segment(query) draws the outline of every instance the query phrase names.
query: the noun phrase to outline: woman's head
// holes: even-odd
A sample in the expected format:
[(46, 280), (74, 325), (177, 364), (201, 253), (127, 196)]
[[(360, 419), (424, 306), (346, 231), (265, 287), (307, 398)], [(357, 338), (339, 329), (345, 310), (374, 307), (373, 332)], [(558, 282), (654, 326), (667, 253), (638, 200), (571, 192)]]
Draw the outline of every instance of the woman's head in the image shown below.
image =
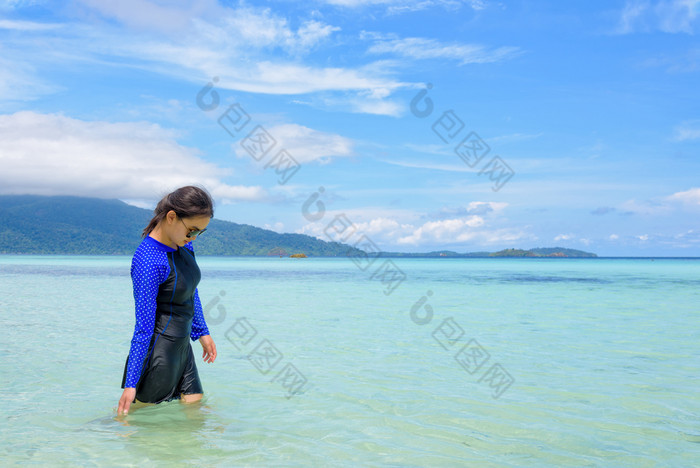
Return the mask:
[(153, 217), (143, 232), (143, 237), (147, 236), (156, 229), (160, 230), (164, 229), (173, 242), (179, 245), (181, 240), (180, 229), (186, 232), (185, 238), (189, 240), (190, 232), (192, 238), (196, 237), (195, 231), (203, 231), (214, 214), (213, 202), (208, 192), (203, 188), (192, 186), (185, 186), (174, 191), (162, 198), (155, 208)]

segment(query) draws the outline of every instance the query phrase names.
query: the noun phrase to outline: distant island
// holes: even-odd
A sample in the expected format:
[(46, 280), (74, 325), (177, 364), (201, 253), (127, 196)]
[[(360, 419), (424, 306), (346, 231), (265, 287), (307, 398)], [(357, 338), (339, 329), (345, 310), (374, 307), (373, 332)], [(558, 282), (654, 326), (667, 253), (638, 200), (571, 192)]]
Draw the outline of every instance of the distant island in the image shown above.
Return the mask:
[(490, 258), (497, 257), (516, 258), (529, 257), (552, 258), (596, 258), (597, 254), (574, 249), (558, 247), (552, 248), (536, 248), (528, 250), (516, 249), (506, 249), (495, 252), (482, 252), (460, 253), (452, 251), (438, 251), (426, 253), (414, 253), (382, 252), (383, 257), (396, 257), (400, 258), (404, 257), (413, 258), (434, 258), (438, 257), (451, 258)]
[[(0, 247), (0, 254), (131, 255), (140, 242), (142, 230), (152, 216), (152, 211), (132, 206), (118, 200), (65, 196), (5, 195), (0, 197), (0, 231), (6, 240)], [(213, 219), (206, 234), (197, 240), (196, 251), (198, 255), (235, 256), (306, 257), (337, 257), (366, 255), (363, 251), (351, 246), (335, 242), (327, 242), (304, 234), (284, 234), (248, 225)], [(595, 254), (572, 249), (556, 248), (510, 249), (492, 252), (457, 253), (449, 250), (424, 253), (381, 252), (381, 257), (402, 258), (448, 258), (539, 257), (594, 258)]]

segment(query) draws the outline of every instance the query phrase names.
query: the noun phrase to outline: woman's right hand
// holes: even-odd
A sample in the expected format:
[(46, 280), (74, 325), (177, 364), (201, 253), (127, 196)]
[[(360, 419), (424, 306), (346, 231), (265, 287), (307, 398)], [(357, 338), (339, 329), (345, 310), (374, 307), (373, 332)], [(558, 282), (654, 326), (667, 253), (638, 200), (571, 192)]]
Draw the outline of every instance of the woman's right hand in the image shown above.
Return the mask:
[(119, 401), (118, 412), (117, 414), (118, 416), (122, 414), (127, 415), (130, 407), (135, 398), (136, 392), (135, 388), (125, 388)]

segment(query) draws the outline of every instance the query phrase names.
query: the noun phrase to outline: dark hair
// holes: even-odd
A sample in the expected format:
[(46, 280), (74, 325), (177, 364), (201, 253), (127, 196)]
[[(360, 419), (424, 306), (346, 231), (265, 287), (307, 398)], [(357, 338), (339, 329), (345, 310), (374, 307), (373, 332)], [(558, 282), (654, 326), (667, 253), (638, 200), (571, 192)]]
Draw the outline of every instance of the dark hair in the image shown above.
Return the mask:
[(162, 198), (155, 208), (153, 217), (150, 221), (148, 225), (143, 231), (142, 236), (146, 238), (166, 216), (169, 211), (174, 211), (179, 218), (185, 218), (201, 216), (208, 216), (212, 218), (214, 214), (213, 202), (211, 196), (205, 189), (194, 186), (185, 186), (176, 190)]

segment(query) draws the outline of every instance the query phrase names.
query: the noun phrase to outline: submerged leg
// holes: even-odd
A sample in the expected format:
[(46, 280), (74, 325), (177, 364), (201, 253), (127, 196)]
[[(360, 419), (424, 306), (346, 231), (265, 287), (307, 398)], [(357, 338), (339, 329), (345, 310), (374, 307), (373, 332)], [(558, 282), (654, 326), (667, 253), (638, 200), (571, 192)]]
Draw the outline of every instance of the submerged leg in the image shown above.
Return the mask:
[(181, 401), (184, 403), (194, 403), (199, 401), (202, 399), (203, 395), (202, 393), (195, 393), (193, 394), (181, 394)]

